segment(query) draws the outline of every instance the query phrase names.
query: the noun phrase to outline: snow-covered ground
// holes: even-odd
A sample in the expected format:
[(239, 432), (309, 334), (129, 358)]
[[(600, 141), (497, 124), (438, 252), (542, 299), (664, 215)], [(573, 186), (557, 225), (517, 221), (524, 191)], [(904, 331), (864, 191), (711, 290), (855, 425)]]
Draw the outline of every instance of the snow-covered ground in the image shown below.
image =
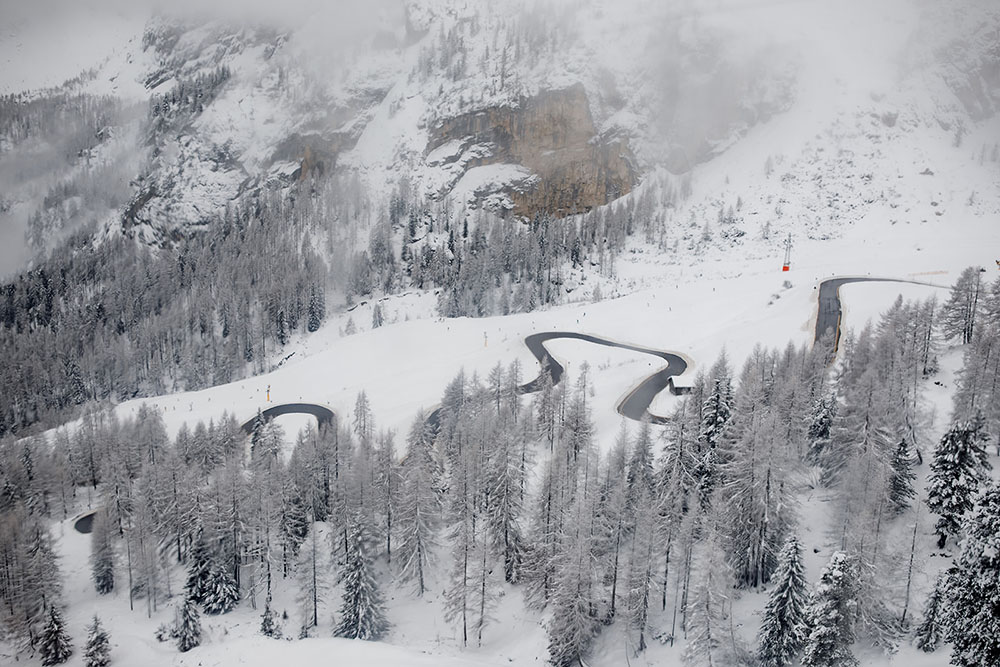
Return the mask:
[[(739, 19), (780, 43), (794, 32), (773, 26), (777, 14), (794, 27), (797, 11), (830, 14), (794, 42), (809, 57), (799, 77), (796, 106), (753, 128), (719, 158), (694, 168), (690, 196), (673, 208), (660, 208), (666, 239), (662, 249), (636, 242), (616, 260), (614, 278), (589, 270), (572, 275), (576, 287), (564, 304), (544, 311), (480, 319), (438, 319), (434, 295), (413, 293), (382, 300), (386, 325), (370, 330), (372, 302), (330, 317), (319, 332), (293, 340), (273, 361), (293, 355), (271, 373), (204, 390), (127, 402), (115, 407), (120, 416), (132, 415), (143, 402), (161, 411), (171, 437), (186, 423), (218, 418), (225, 410), (245, 421), (270, 404), (302, 401), (327, 405), (348, 417), (359, 392), (365, 390), (379, 426), (396, 430), (398, 446), (418, 412), (434, 407), (447, 383), (461, 370), (484, 377), (494, 365), (520, 361), (525, 381), (539, 372), (522, 339), (538, 331), (578, 331), (683, 354), (691, 360), (689, 375), (709, 366), (723, 350), (737, 369), (756, 345), (808, 344), (813, 338), (818, 282), (831, 276), (874, 276), (926, 283), (859, 283), (842, 288), (845, 328), (860, 328), (903, 294), (905, 298), (947, 297), (946, 289), (966, 265), (984, 266), (992, 280), (1000, 253), (1000, 164), (979, 157), (1000, 138), (1000, 118), (969, 125), (960, 143), (940, 122), (954, 114), (954, 102), (933, 83), (934, 105), (919, 101), (922, 91), (913, 80), (897, 88), (896, 57), (907, 45), (909, 15), (895, 1), (874, 7), (851, 0), (841, 13), (818, 2), (780, 3), (710, 18), (727, 28)], [(481, 648), (461, 650), (453, 629), (442, 621), (439, 583), (423, 600), (390, 583), (386, 586), (392, 630), (384, 643), (371, 644), (324, 638), (280, 643), (257, 636), (260, 614), (245, 602), (229, 616), (205, 619), (205, 644), (185, 655), (153, 639), (154, 628), (173, 617), (171, 604), (147, 617), (145, 606), (130, 613), (121, 591), (105, 598), (94, 593), (87, 563), (88, 539), (63, 521), (56, 530), (68, 606), (67, 620), (78, 649), (69, 665), (79, 665), (84, 627), (95, 612), (105, 619), (112, 636), (115, 665), (259, 665), (288, 664), (457, 665), (542, 664), (546, 658), (544, 616), (524, 610), (519, 589), (507, 588)], [(648, 356), (569, 340), (548, 343), (573, 378), (585, 362), (589, 365), (598, 445), (610, 449), (622, 421), (614, 405), (660, 363)], [(346, 160), (375, 183), (395, 178), (394, 156), (426, 147), (426, 132), (417, 130), (428, 103), (403, 86), (386, 96), (399, 104), (392, 112), (383, 104)], [(279, 115), (262, 92), (244, 108), (234, 90), (201, 120), (207, 133), (223, 137), (250, 128), (239, 147), (252, 163), (265, 158), (251, 152), (278, 138)], [(20, 71), (7, 64), (36, 58), (28, 31), (0, 43), (1, 91), (51, 85), (78, 72), (69, 67)], [(808, 578), (814, 582), (832, 550), (827, 540), (828, 495), (805, 490), (800, 509)], [(680, 648), (655, 644), (638, 658), (628, 650), (620, 626), (602, 632), (589, 662), (593, 665), (680, 665)], [(931, 443), (946, 429), (960, 349), (943, 354), (939, 374), (925, 385)], [(944, 666), (947, 653), (921, 654), (905, 643), (894, 657), (872, 650), (858, 651), (863, 665)], [(922, 549), (910, 609), (915, 614), (944, 559)], [(766, 594), (756, 592), (736, 601), (738, 633), (751, 638)], [(741, 236), (727, 240), (715, 218), (720, 207), (737, 204)], [(649, 174), (632, 198), (660, 188), (673, 179), (661, 170)], [(279, 417), (289, 443), (310, 417)], [(667, 415), (679, 399), (664, 393), (652, 403), (651, 412)], [(784, 237), (793, 233), (792, 271), (781, 272)], [(447, 146), (426, 157), (428, 165), (452, 156), (463, 147)], [(922, 516), (919, 543), (932, 544), (930, 517)], [(275, 609), (296, 608), (283, 587)], [(908, 548), (907, 525), (897, 525), (901, 550)], [(850, 49), (834, 41), (841, 34), (854, 35)], [(633, 123), (625, 111), (607, 125)], [(350, 319), (360, 333), (342, 335)], [(471, 171), (463, 193), (476, 190)], [(714, 238), (700, 241), (706, 221)], [(429, 170), (424, 177), (429, 184), (442, 175)], [(171, 583), (177, 591), (182, 578), (176, 572)], [(862, 4), (872, 15), (860, 22)], [(591, 299), (598, 284), (604, 300)], [(329, 617), (319, 629), (329, 634)]]

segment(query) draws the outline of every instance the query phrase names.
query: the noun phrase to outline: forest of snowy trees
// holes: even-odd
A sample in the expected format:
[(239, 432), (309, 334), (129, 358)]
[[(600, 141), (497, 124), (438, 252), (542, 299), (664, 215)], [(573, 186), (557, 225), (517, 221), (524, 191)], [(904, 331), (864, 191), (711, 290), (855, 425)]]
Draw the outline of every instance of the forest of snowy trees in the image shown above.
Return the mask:
[[(157, 250), (123, 236), (94, 244), (90, 225), (77, 230), (32, 269), (0, 286), (0, 342), (6, 353), (0, 375), (9, 397), (0, 410), (0, 432), (23, 434), (30, 425), (54, 426), (88, 401), (115, 401), (212, 386), (271, 369), (271, 360), (296, 333), (317, 331), (331, 308), (414, 287), (438, 292), (440, 314), (447, 317), (480, 316), (528, 311), (564, 298), (562, 270), (586, 261), (609, 272), (628, 235), (642, 231), (633, 220), (653, 203), (640, 198), (578, 219), (556, 220), (541, 216), (528, 223), (483, 213), (458, 216), (447, 207), (431, 210), (399, 194), (371, 230), (366, 244), (358, 238), (372, 210), (353, 180), (335, 178), (289, 195), (269, 192), (229, 208), (221, 219), (179, 240), (173, 248)], [(329, 304), (331, 291), (342, 301)]]
[[(449, 384), (433, 417), (418, 416), (403, 438), (380, 428), (363, 391), (352, 412), (326, 428), (303, 430), (289, 453), (277, 424), (259, 418), (248, 438), (232, 416), (183, 428), (170, 440), (158, 411), (143, 406), (133, 419), (119, 420), (110, 412), (87, 410), (79, 427), (17, 440), (7, 435), (0, 448), (0, 592), (4, 633), (20, 647), (60, 662), (71, 648), (61, 621), (62, 590), (49, 526), (86, 506), (98, 507), (92, 537), (91, 572), (97, 593), (125, 590), (134, 613), (150, 614), (167, 604), (178, 609), (177, 621), (158, 634), (184, 651), (200, 643), (200, 614), (224, 614), (241, 604), (260, 610), (262, 635), (308, 637), (331, 616), (337, 636), (373, 640), (390, 631), (387, 587), (418, 597), (441, 591), (444, 617), (464, 645), (479, 645), (489, 637), (498, 596), (519, 590), (528, 606), (546, 611), (549, 659), (555, 666), (576, 664), (608, 624), (625, 629), (629, 651), (686, 637), (685, 659), (692, 665), (856, 665), (851, 646), (862, 641), (890, 650), (905, 640), (931, 651), (948, 640), (954, 664), (986, 667), (1000, 655), (995, 609), (1000, 599), (1000, 488), (989, 478), (986, 448), (1000, 442), (1000, 282), (984, 286), (978, 269), (968, 269), (944, 304), (897, 301), (878, 322), (844, 338), (839, 361), (831, 366), (829, 340), (810, 348), (756, 349), (737, 371), (723, 355), (697, 378), (665, 427), (624, 423), (614, 443), (596, 442), (588, 371), (525, 398), (519, 365), (497, 366), (484, 378), (461, 373)], [(920, 386), (934, 373), (941, 345), (960, 341), (969, 332), (950, 427), (939, 442), (930, 442)], [(797, 507), (804, 492), (816, 487), (830, 494), (829, 562), (813, 586), (805, 579)], [(929, 510), (936, 516), (939, 545), (962, 543), (957, 557), (926, 601), (911, 595), (919, 520)], [(734, 599), (751, 589), (768, 591), (757, 645), (746, 645), (731, 630)], [(294, 590), (298, 605), (281, 628), (271, 601), (275, 588)], [(926, 494), (914, 483), (920, 466), (930, 466)], [(888, 536), (913, 534), (904, 545)], [(96, 619), (91, 643), (103, 633)]]

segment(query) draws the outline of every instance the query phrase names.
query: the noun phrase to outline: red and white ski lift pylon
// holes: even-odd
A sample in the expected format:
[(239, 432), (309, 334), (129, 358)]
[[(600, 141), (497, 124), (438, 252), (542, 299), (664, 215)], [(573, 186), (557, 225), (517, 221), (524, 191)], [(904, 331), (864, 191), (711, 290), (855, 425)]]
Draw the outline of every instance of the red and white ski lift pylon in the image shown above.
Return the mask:
[(782, 269), (783, 272), (787, 272), (790, 271), (790, 256), (792, 245), (792, 237), (790, 232), (786, 238), (785, 245), (785, 254)]

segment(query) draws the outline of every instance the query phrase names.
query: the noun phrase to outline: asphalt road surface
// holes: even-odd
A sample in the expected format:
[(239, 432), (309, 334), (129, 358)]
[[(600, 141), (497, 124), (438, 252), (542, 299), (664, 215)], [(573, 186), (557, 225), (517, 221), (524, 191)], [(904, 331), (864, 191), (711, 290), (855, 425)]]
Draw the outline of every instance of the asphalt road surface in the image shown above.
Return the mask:
[(667, 365), (646, 378), (618, 404), (617, 411), (625, 417), (638, 421), (648, 420), (655, 424), (666, 423), (666, 419), (650, 413), (647, 409), (655, 397), (664, 389), (671, 385), (670, 378), (681, 374), (687, 369), (687, 363), (682, 357), (673, 353), (614, 341), (591, 335), (572, 332), (544, 332), (530, 335), (525, 339), (525, 343), (542, 368), (542, 374), (530, 382), (519, 387), (519, 393), (532, 393), (540, 390), (545, 382), (545, 373), (547, 369), (553, 385), (561, 380), (564, 369), (545, 347), (545, 342), (556, 339), (566, 339), (579, 340), (605, 346), (647, 354), (663, 359)]
[[(268, 421), (279, 416), (289, 414), (309, 414), (316, 417), (320, 428), (335, 424), (335, 414), (331, 409), (321, 405), (306, 403), (289, 403), (274, 406), (262, 411), (263, 417)], [(256, 419), (256, 415), (240, 427), (248, 435), (252, 434)]]
[(861, 282), (901, 282), (926, 285), (929, 283), (922, 283), (915, 281), (887, 278), (854, 277), (828, 279), (820, 283), (819, 287), (817, 320), (816, 321), (814, 341), (819, 343), (823, 337), (832, 331), (833, 338), (833, 352), (837, 351), (841, 334), (841, 328), (842, 308), (839, 293), (840, 287), (846, 284)]
[(75, 521), (74, 526), (75, 530), (83, 534), (88, 534), (92, 532), (93, 528), (93, 523), (96, 512), (96, 509), (82, 516)]

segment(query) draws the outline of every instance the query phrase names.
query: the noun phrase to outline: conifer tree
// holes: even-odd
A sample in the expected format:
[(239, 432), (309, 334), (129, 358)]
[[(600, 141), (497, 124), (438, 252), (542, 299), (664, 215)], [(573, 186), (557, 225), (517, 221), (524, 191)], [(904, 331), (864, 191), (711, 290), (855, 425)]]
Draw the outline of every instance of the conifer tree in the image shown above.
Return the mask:
[(965, 513), (972, 508), (974, 496), (985, 477), (987, 470), (991, 469), (984, 446), (983, 420), (978, 416), (970, 420), (953, 425), (943, 436), (934, 453), (934, 459), (930, 466), (931, 473), (928, 479), (928, 492), (927, 503), (931, 510), (940, 516), (936, 524), (939, 548), (943, 548), (949, 535), (957, 535), (961, 527), (961, 520)]
[(188, 574), (185, 586), (186, 595), (199, 603), (203, 603), (209, 587), (210, 572), (212, 567), (212, 555), (208, 546), (203, 529), (199, 526), (196, 531), (195, 541), (188, 553)]
[(91, 540), (91, 565), (92, 575), (97, 593), (104, 595), (113, 591), (115, 582), (114, 573), (114, 550), (111, 540), (105, 510), (98, 510), (94, 516)]
[(943, 576), (938, 576), (934, 588), (925, 605), (922, 623), (916, 628), (916, 643), (918, 648), (925, 652), (932, 652), (937, 649), (941, 641), (943, 632), (942, 623), (942, 609), (945, 603), (944, 596), (944, 586), (945, 580)]
[(717, 377), (714, 381), (713, 388), (703, 407), (702, 418), (701, 439), (709, 447), (715, 448), (725, 428), (731, 417), (732, 407), (732, 389), (727, 377)]
[(942, 308), (942, 324), (945, 334), (949, 337), (957, 337), (963, 345), (971, 342), (976, 329), (977, 316), (981, 307), (979, 302), (981, 294), (981, 272), (977, 267), (971, 266), (965, 269), (952, 289), (949, 299)]
[(217, 561), (213, 561), (209, 571), (204, 592), (203, 607), (205, 613), (212, 615), (227, 613), (235, 607), (240, 598), (239, 590), (229, 571)]
[(735, 665), (744, 662), (739, 654), (742, 648), (737, 645), (729, 631), (731, 619), (731, 591), (734, 585), (731, 570), (724, 560), (718, 521), (708, 512), (694, 518), (700, 525), (701, 541), (694, 545), (691, 557), (692, 570), (690, 574), (689, 593), (686, 601), (684, 627), (687, 639), (683, 657), (686, 664), (699, 667), (720, 667), (724, 665)]
[(179, 617), (176, 626), (178, 648), (181, 653), (186, 652), (200, 645), (202, 631), (199, 613), (197, 609), (197, 603), (192, 596), (187, 595), (179, 612)]
[(271, 606), (272, 597), (269, 593), (265, 600), (265, 607), (261, 617), (260, 633), (265, 636), (277, 639), (282, 638), (282, 633), (274, 612)]
[(803, 644), (806, 630), (806, 608), (808, 597), (802, 563), (801, 546), (795, 535), (790, 535), (778, 557), (778, 566), (771, 578), (772, 587), (768, 602), (765, 608), (761, 627), (758, 637), (759, 644), (758, 655), (762, 667), (784, 667), (790, 663)]
[(359, 519), (355, 518), (350, 529), (350, 546), (343, 576), (344, 589), (338, 624), (334, 630), (335, 636), (363, 640), (378, 640), (384, 633), (388, 627), (381, 598), (370, 560), (366, 552), (362, 525)]
[(47, 622), (39, 638), (39, 649), (42, 665), (53, 665), (65, 663), (72, 654), (72, 648), (71, 641), (65, 629), (65, 624), (61, 613), (56, 605), (50, 605)]
[(913, 472), (913, 456), (905, 438), (900, 440), (894, 452), (890, 463), (891, 467), (891, 473), (888, 497), (891, 509), (896, 513), (901, 513), (910, 507), (911, 499), (917, 494), (913, 485), (917, 475)]
[(84, 661), (85, 667), (106, 667), (110, 662), (110, 643), (108, 634), (101, 625), (99, 618), (95, 614), (92, 625), (88, 629), (88, 638), (84, 654)]
[(298, 601), (302, 614), (300, 638), (304, 632), (307, 637), (309, 631), (318, 624), (320, 606), (325, 603), (329, 587), (329, 569), (328, 550), (324, 547), (317, 533), (320, 523), (310, 522), (308, 529), (308, 533), (300, 551), (295, 571), (299, 586), (299, 596)]
[(814, 404), (807, 435), (808, 441), (808, 448), (806, 456), (807, 463), (818, 464), (824, 459), (824, 450), (830, 441), (833, 422), (836, 415), (837, 400), (833, 395), (826, 397), (820, 397)]
[(851, 667), (859, 664), (850, 649), (855, 640), (854, 623), (856, 604), (856, 566), (844, 552), (835, 552), (824, 569), (807, 611), (809, 631), (804, 643), (803, 667)]
[(994, 483), (977, 498), (976, 506), (964, 523), (965, 536), (960, 556), (947, 573), (944, 596), (947, 601), (942, 612), (943, 638), (952, 644), (951, 664), (961, 667), (990, 667), (1000, 664), (1000, 569), (1000, 485)]

